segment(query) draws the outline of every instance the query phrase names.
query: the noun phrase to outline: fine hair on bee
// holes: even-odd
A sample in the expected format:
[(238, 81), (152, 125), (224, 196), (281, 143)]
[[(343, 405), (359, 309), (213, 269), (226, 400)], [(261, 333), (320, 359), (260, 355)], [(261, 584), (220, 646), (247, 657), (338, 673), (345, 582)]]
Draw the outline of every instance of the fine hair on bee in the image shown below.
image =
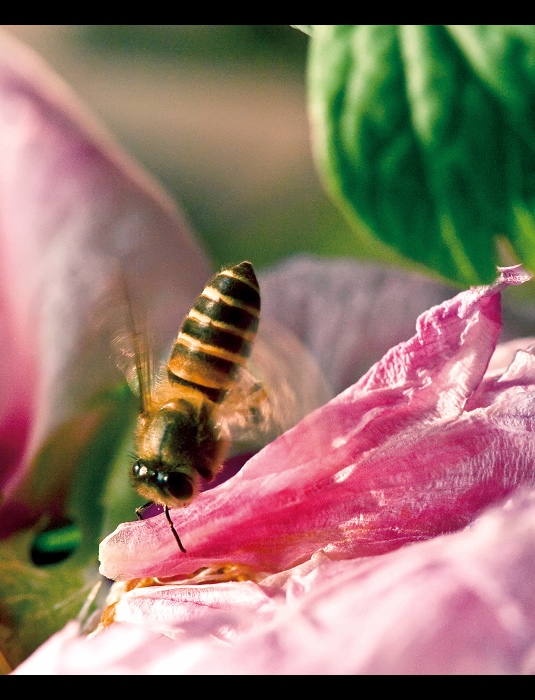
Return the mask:
[[(201, 480), (210, 481), (217, 475), (228, 452), (230, 439), (220, 420), (220, 414), (225, 404), (237, 405), (247, 394), (259, 402), (265, 397), (261, 384), (247, 377), (245, 366), (250, 355), (257, 332), (260, 313), (260, 294), (258, 282), (251, 262), (245, 262), (224, 268), (209, 280), (182, 323), (167, 361), (163, 363), (157, 376), (153, 377), (151, 359), (146, 336), (135, 319), (126, 293), (135, 365), (135, 380), (140, 394), (140, 410), (135, 433), (135, 459), (131, 472), (134, 488), (150, 502), (137, 510), (139, 517), (147, 505), (154, 503), (162, 505), (169, 526), (181, 551), (186, 551), (174, 526), (169, 511), (169, 507), (182, 507), (188, 505), (200, 490)], [(254, 408), (249, 408), (249, 416), (255, 416)]]

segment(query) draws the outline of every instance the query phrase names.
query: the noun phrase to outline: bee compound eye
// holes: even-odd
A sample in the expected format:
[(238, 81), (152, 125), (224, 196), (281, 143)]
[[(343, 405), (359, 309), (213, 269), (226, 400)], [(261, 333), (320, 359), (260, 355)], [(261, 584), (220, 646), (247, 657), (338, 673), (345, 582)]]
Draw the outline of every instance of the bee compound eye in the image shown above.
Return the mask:
[(159, 480), (169, 494), (178, 500), (183, 501), (189, 500), (193, 495), (193, 486), (191, 480), (184, 474), (180, 472), (172, 472), (161, 476), (166, 478)]
[(132, 470), (134, 477), (141, 478), (148, 476), (148, 469), (141, 461), (137, 460), (133, 465)]

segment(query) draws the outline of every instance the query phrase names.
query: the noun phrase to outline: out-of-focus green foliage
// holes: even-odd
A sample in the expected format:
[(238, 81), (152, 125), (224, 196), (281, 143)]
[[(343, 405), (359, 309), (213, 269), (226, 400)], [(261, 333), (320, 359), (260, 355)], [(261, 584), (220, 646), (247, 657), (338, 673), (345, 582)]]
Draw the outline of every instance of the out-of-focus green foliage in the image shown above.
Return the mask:
[(135, 508), (143, 503), (129, 483), (129, 464), (128, 448), (132, 443), (132, 428), (138, 402), (125, 383), (96, 395), (84, 412), (61, 426), (52, 434), (38, 454), (24, 489), (28, 492), (26, 506), (36, 505), (31, 499), (49, 502), (52, 508), (59, 508), (80, 531), (80, 545), (62, 560), (45, 566), (35, 564), (31, 555), (50, 516), (46, 510), (36, 526), (0, 542), (0, 650), (13, 668), (69, 620), (77, 616), (95, 582), (99, 580), (98, 567), (98, 543), (123, 521), (135, 520)]
[(460, 286), (493, 281), (499, 261), (497, 239), (505, 236), (522, 262), (535, 269), (535, 141), (534, 137), (535, 75), (535, 26), (315, 25), (311, 33), (309, 63), (309, 95), (315, 153), (328, 189), (354, 225), (361, 229), (364, 223), (372, 237), (406, 261), (416, 263)]
[(290, 25), (296, 29), (298, 29), (304, 33), (310, 36), (312, 35), (313, 25)]
[(69, 496), (68, 513), (82, 530), (83, 538), (81, 550), (91, 553), (95, 552), (101, 539), (115, 529), (119, 523), (136, 519), (135, 508), (145, 502), (133, 489), (129, 479), (133, 450), (133, 431), (138, 412), (138, 398), (133, 395), (127, 384), (124, 382), (98, 395), (88, 407), (87, 412), (98, 411), (99, 419), (79, 460)]
[(30, 560), (28, 554), (35, 531), (26, 530), (0, 543), (0, 650), (12, 669), (20, 663), (42, 643), (70, 620), (77, 616), (98, 576), (96, 552), (90, 561), (87, 557), (74, 556), (66, 561), (49, 567), (37, 567)]
[(212, 62), (222, 68), (225, 61), (235, 61), (236, 68), (241, 61), (259, 68), (279, 63), (283, 69), (301, 73), (305, 69), (306, 38), (293, 31), (290, 25), (84, 25), (80, 37), (88, 44), (109, 54), (118, 52), (157, 57), (168, 57), (178, 61), (183, 59)]

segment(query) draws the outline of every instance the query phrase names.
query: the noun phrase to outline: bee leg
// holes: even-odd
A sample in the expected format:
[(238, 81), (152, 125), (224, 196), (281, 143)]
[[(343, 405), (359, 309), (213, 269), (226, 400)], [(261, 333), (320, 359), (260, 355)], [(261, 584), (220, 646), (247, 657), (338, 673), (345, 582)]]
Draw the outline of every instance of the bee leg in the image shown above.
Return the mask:
[(142, 520), (143, 518), (143, 512), (149, 507), (153, 505), (153, 501), (150, 501), (137, 508), (136, 509), (135, 511), (138, 518), (138, 519)]
[[(164, 511), (165, 515), (174, 537), (180, 549), (184, 554), (186, 551), (182, 544), (178, 534), (175, 529), (171, 519), (168, 506), (164, 506)], [(145, 519), (143, 517), (143, 512), (151, 506), (156, 505), (151, 500), (143, 505), (137, 508), (135, 512), (139, 520)]]
[(178, 545), (180, 550), (184, 553), (186, 553), (186, 551), (182, 544), (179, 536), (176, 531), (170, 516), (169, 509), (167, 505), (165, 505), (164, 508), (165, 515), (174, 537)]

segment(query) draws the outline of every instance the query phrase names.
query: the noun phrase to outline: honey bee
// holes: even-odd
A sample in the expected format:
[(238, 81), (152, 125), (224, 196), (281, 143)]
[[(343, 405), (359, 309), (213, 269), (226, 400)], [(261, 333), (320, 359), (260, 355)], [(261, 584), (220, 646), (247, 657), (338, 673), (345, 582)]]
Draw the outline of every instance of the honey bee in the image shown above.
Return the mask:
[(258, 282), (251, 263), (245, 262), (222, 270), (209, 281), (184, 320), (172, 348), (170, 356), (153, 384), (150, 357), (142, 332), (134, 331), (135, 367), (141, 403), (135, 434), (135, 459), (131, 472), (132, 483), (139, 494), (153, 502), (161, 505), (181, 552), (185, 550), (170, 517), (169, 508), (186, 506), (200, 490), (201, 480), (211, 481), (220, 470), (230, 447), (230, 435), (219, 415), (223, 405), (234, 404), (234, 410), (248, 397), (248, 409), (251, 419), (258, 405), (266, 398), (265, 387), (242, 371), (250, 355), (257, 332), (260, 313), (260, 294)]
[[(171, 519), (169, 509), (188, 505), (206, 483), (214, 480), (228, 455), (256, 450), (296, 423), (306, 414), (332, 397), (332, 392), (312, 357), (291, 332), (270, 320), (263, 320), (265, 339), (259, 331), (260, 307), (260, 289), (252, 264), (246, 261), (224, 269), (209, 280), (182, 323), (167, 360), (154, 376), (147, 332), (141, 327), (130, 302), (126, 283), (123, 289), (126, 305), (127, 347), (119, 347), (124, 360), (118, 362), (141, 401), (134, 436), (134, 455), (131, 477), (133, 488), (149, 502), (137, 509), (138, 518), (152, 504), (160, 504), (180, 550), (186, 551)], [(122, 345), (124, 340), (119, 333), (116, 345)]]

